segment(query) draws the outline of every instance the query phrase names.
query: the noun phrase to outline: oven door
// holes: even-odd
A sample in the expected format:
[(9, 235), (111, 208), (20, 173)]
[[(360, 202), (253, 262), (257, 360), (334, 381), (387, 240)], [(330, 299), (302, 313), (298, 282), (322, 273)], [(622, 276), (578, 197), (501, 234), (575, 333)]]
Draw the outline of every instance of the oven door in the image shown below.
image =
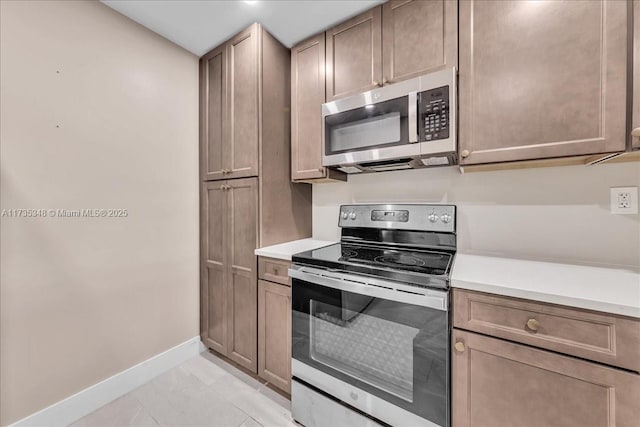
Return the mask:
[(413, 144), (418, 141), (417, 86), (418, 80), (400, 83), (347, 98), (323, 104), (323, 137), (324, 145), (323, 166), (334, 166), (401, 158), (415, 159), (420, 156), (420, 144)]
[(388, 424), (401, 425), (449, 426), (449, 336), (448, 293), (374, 279), (294, 265), (290, 272), (292, 280), (292, 372), (294, 378), (310, 385)]

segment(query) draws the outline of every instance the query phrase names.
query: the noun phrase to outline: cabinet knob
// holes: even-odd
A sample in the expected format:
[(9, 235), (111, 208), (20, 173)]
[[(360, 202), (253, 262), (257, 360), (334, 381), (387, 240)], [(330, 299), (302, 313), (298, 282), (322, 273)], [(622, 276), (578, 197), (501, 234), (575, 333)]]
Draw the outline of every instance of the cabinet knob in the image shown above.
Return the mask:
[(470, 154), (471, 153), (467, 150), (462, 150), (461, 153), (461, 157), (464, 158), (468, 157)]
[(459, 341), (454, 344), (454, 347), (457, 352), (464, 352), (465, 348), (465, 346), (463, 342), (461, 341)]
[(278, 267), (274, 267), (273, 271), (274, 275), (279, 275), (279, 269)]
[(526, 327), (532, 331), (538, 331), (539, 326), (539, 322), (536, 319), (532, 318), (528, 320), (526, 324)]

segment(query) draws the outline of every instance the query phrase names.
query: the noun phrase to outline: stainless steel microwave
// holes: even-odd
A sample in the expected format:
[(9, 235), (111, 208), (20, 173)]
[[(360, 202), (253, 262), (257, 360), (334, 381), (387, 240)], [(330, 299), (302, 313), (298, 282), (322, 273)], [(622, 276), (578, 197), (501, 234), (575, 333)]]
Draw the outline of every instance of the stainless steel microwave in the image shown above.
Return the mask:
[(357, 173), (452, 165), (457, 162), (456, 115), (456, 69), (452, 68), (428, 74), (350, 97), (323, 104), (322, 109), (324, 151), (323, 156), (323, 165), (335, 168), (346, 173)]

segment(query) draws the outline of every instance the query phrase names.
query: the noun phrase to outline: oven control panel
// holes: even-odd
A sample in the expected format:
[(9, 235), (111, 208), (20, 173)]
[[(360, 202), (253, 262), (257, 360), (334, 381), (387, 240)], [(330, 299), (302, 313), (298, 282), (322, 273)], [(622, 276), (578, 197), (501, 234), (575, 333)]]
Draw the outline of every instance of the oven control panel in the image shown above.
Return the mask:
[(371, 210), (371, 220), (374, 221), (404, 222), (408, 222), (409, 218), (409, 211), (405, 210)]
[(420, 141), (429, 141), (449, 138), (450, 130), (450, 114), (449, 91), (449, 86), (443, 86), (438, 88), (424, 91), (419, 94), (419, 131)]
[(387, 204), (383, 205), (341, 205), (339, 216), (339, 226), (353, 228), (375, 228), (433, 231), (438, 232), (456, 232), (456, 206), (440, 204), (417, 204), (413, 205), (399, 204)]

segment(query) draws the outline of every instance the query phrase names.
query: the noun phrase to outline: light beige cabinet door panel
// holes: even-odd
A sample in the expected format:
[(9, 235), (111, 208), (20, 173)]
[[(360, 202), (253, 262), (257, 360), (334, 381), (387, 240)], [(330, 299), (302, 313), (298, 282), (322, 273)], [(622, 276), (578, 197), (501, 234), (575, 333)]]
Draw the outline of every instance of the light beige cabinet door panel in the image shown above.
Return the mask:
[(392, 0), (382, 5), (383, 11), (382, 17), (383, 27), (383, 84), (393, 83), (445, 68), (449, 68), (457, 65), (457, 30), (458, 2), (451, 0)]
[(290, 393), (291, 369), (291, 288), (285, 285), (259, 280), (258, 285), (259, 290), (258, 303), (258, 346), (259, 350), (258, 369), (258, 375), (283, 391)]
[(452, 339), (452, 426), (457, 427), (501, 427), (580, 426), (584, 427), (617, 426), (636, 426), (640, 416), (640, 376), (628, 372), (485, 336), (454, 329)]
[(257, 23), (236, 36), (227, 43), (228, 69), (228, 89), (227, 104), (229, 133), (224, 148), (224, 163), (226, 168), (231, 171), (226, 174), (227, 178), (258, 176), (259, 138), (259, 127), (258, 114), (259, 104), (258, 59), (259, 33)]
[(230, 258), (228, 262), (230, 276), (227, 303), (229, 312), (228, 349), (228, 357), (246, 368), (256, 372), (257, 364), (257, 261), (254, 251), (258, 245), (258, 185), (257, 178), (248, 178), (228, 181), (228, 216), (229, 250)]
[(292, 106), (291, 115), (292, 132), (291, 136), (292, 176), (293, 180), (323, 178), (327, 175), (325, 169), (322, 165), (322, 151), (323, 143), (321, 138), (322, 132), (321, 106), (325, 101), (325, 34), (323, 33), (296, 45), (291, 51)]
[(226, 73), (226, 50), (223, 46), (212, 51), (202, 58), (200, 65), (201, 109), (200, 125), (201, 153), (201, 172), (203, 180), (211, 180), (224, 179), (223, 168), (224, 170), (223, 148), (226, 138)]
[(633, 0), (633, 14), (634, 18), (633, 33), (633, 98), (632, 133), (632, 142), (633, 148), (640, 148), (640, 0)]
[(533, 1), (472, 0), (460, 2), (459, 54), (460, 143), (461, 165), (569, 156), (624, 151), (626, 136), (625, 112), (627, 103), (626, 70), (627, 3), (623, 1)]
[(382, 84), (381, 77), (382, 68), (381, 57), (382, 50), (381, 45), (382, 40), (381, 7), (376, 7), (333, 28), (326, 32), (326, 100), (330, 101), (369, 90)]
[(206, 345), (225, 355), (228, 349), (227, 330), (228, 326), (226, 301), (228, 292), (227, 255), (228, 234), (226, 230), (227, 202), (225, 181), (203, 183), (202, 201), (203, 207), (202, 237), (203, 241), (202, 250), (203, 257), (201, 271), (203, 276), (201, 284), (201, 336)]

